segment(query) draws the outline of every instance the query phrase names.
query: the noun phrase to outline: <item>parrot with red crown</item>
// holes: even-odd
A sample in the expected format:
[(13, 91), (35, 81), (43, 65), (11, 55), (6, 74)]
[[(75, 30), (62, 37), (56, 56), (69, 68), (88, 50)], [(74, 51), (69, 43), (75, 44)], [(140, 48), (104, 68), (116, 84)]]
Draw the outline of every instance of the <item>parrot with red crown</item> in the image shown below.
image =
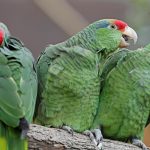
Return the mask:
[(11, 35), (6, 25), (0, 22), (0, 150), (28, 150), (28, 141), (26, 137), (29, 129), (29, 125), (32, 121), (35, 106), (37, 91), (37, 78), (36, 71), (34, 65), (34, 59), (30, 51), (25, 47), (21, 41), (11, 36)]
[[(101, 137), (101, 133), (99, 129), (95, 129), (94, 132), (90, 131), (99, 106), (100, 88), (101, 87), (100, 76), (105, 61), (109, 55), (120, 48), (129, 46), (128, 40), (133, 39), (135, 43), (137, 40), (137, 35), (135, 31), (124, 22), (120, 20), (114, 19), (104, 19), (95, 22), (91, 24), (64, 42), (53, 45), (49, 45), (41, 54), (38, 59), (37, 64), (37, 71), (39, 83), (38, 88), (39, 89), (38, 96), (37, 105), (36, 103), (35, 123), (37, 123), (45, 126), (60, 127), (69, 131), (70, 132), (74, 131), (86, 134), (90, 136), (90, 137), (95, 143), (99, 143)], [(96, 137), (93, 136), (95, 133)]]

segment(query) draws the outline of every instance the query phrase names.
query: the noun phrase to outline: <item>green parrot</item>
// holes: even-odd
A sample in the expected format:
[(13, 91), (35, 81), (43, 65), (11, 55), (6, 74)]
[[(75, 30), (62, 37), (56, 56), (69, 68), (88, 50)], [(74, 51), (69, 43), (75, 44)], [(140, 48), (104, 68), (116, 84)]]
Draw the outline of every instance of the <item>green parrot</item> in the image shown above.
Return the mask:
[(99, 102), (100, 81), (101, 67), (104, 61), (108, 55), (116, 50), (120, 47), (124, 47), (128, 46), (128, 42), (126, 40), (126, 36), (128, 36), (136, 42), (137, 36), (134, 30), (128, 26), (125, 22), (115, 19), (105, 19), (94, 22), (75, 35), (71, 37), (67, 40), (61, 43), (54, 45), (49, 45), (41, 54), (37, 62), (37, 71), (39, 83), (38, 90), (38, 98), (36, 106), (35, 123), (40, 124), (45, 126), (60, 127), (69, 131), (83, 132), (90, 129), (97, 111)]
[(150, 123), (150, 44), (144, 48), (139, 49), (132, 51), (125, 49), (113, 54), (108, 60), (105, 64), (101, 78), (103, 80), (101, 84), (101, 89), (100, 100), (97, 114), (94, 121), (93, 128), (100, 126), (102, 133), (104, 137), (116, 140), (120, 140), (125, 142), (129, 141), (133, 144), (140, 147), (144, 150), (148, 149), (141, 140), (143, 139), (144, 128)]
[(27, 132), (29, 129), (29, 123), (32, 121), (36, 99), (37, 89), (37, 78), (34, 66), (34, 60), (31, 53), (28, 49), (24, 47), (23, 43), (19, 40), (15, 38), (11, 37), (11, 36), (5, 24), (0, 23), (0, 150), (28, 150), (28, 145), (26, 137)]

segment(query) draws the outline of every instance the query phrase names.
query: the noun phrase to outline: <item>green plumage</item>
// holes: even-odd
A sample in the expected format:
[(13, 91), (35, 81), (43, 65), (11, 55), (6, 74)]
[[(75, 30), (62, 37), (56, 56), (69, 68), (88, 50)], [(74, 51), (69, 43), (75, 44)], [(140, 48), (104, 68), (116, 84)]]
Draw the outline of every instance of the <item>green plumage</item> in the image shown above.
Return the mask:
[[(41, 96), (45, 101), (42, 101), (39, 108), (39, 114), (37, 120), (42, 124), (47, 125), (51, 125), (55, 127), (59, 127), (64, 124), (70, 126), (75, 130), (79, 131), (83, 131), (87, 128), (89, 128), (93, 121), (93, 118), (96, 113), (96, 109), (94, 109), (98, 106), (99, 94), (99, 89), (100, 87), (98, 77), (98, 68), (95, 67), (98, 66), (98, 58), (96, 59), (96, 55), (89, 51), (79, 47), (74, 47), (70, 48), (66, 48), (65, 51), (60, 52), (57, 54), (58, 58), (54, 61), (48, 69), (46, 75), (41, 74), (42, 78), (44, 75), (46, 79), (44, 90)], [(48, 52), (49, 48), (45, 51), (45, 55), (49, 56)], [(51, 48), (56, 51), (60, 49), (58, 48), (55, 49), (53, 45)], [(41, 61), (40, 66), (44, 65)], [(50, 54), (51, 59), (54, 59)]]
[(37, 88), (37, 80), (36, 75), (33, 64), (34, 59), (33, 59), (32, 55), (27, 48), (24, 47), (20, 41), (14, 38), (8, 37), (7, 38), (3, 44), (0, 48), (0, 150), (27, 150), (28, 148), (27, 140), (21, 138), (21, 131), (19, 128), (19, 123), (21, 118), (24, 118), (30, 123), (32, 120), (36, 98)]
[(105, 66), (101, 77), (104, 78), (103, 86), (102, 91), (100, 95), (100, 101), (97, 114), (94, 123), (93, 128), (100, 125), (102, 128), (102, 132), (104, 137), (113, 139), (118, 140), (127, 141), (131, 137), (135, 137), (141, 139), (143, 138), (143, 131), (149, 117), (150, 113), (150, 45), (147, 47), (133, 51), (125, 50), (120, 51), (117, 53), (113, 54), (111, 58), (107, 62)]
[(110, 25), (109, 20), (100, 20), (90, 25), (77, 34), (66, 41), (55, 45), (49, 45), (39, 58), (37, 64), (37, 68), (39, 83), (39, 92), (35, 122), (47, 126), (60, 127), (64, 125), (70, 126), (73, 129), (78, 132), (81, 132), (90, 128), (92, 124), (98, 108), (99, 99), (100, 83), (100, 75), (102, 67), (101, 66), (103, 61), (109, 54), (117, 49), (119, 45), (121, 37), (121, 33), (117, 30), (110, 29), (109, 26)]

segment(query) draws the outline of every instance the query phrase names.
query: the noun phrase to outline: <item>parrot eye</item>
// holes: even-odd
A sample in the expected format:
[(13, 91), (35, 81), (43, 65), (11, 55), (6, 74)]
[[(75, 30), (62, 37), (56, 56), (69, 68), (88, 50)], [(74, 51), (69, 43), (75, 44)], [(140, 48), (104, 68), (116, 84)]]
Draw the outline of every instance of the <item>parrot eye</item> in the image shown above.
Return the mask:
[(117, 29), (117, 26), (113, 24), (112, 24), (108, 27), (111, 29)]

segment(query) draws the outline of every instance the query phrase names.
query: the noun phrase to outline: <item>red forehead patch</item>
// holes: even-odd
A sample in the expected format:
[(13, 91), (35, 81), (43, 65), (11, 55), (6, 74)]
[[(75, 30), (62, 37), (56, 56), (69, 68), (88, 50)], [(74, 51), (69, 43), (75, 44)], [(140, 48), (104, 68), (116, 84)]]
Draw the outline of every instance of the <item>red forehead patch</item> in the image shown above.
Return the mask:
[(126, 26), (128, 26), (127, 23), (124, 22), (120, 20), (115, 20), (114, 24), (118, 27), (119, 30), (125, 29)]
[(0, 45), (1, 45), (4, 39), (4, 34), (3, 30), (0, 29)]

